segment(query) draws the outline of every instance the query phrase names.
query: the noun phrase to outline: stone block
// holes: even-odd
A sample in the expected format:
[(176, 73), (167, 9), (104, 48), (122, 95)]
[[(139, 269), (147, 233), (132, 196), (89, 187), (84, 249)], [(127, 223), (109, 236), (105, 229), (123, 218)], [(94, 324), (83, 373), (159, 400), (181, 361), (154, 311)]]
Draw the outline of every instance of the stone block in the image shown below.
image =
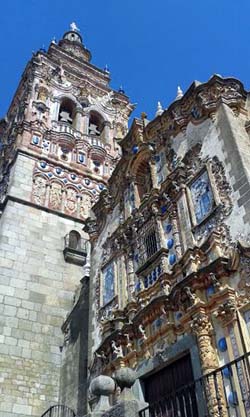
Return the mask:
[(13, 306), (7, 305), (4, 308), (4, 315), (12, 317), (15, 317), (17, 313), (17, 308)]
[(21, 299), (14, 297), (5, 296), (4, 299), (4, 304), (12, 306), (19, 307), (21, 304)]
[(0, 344), (0, 352), (1, 354), (5, 354), (8, 355), (9, 353), (9, 346), (8, 346), (5, 344)]
[(34, 321), (34, 323), (37, 319), (37, 313), (34, 311), (30, 311), (29, 314), (29, 320)]
[(12, 346), (16, 346), (17, 344), (17, 339), (13, 337), (6, 337), (5, 339), (5, 343)]
[(13, 296), (15, 292), (15, 289), (9, 286), (5, 285), (0, 285), (0, 293), (4, 295), (6, 295)]
[(23, 348), (22, 351), (22, 357), (27, 359), (31, 359), (31, 350), (29, 349)]
[(10, 283), (11, 287), (17, 288), (26, 289), (26, 282), (24, 280), (12, 278), (11, 279)]
[(32, 407), (28, 405), (16, 404), (14, 404), (12, 412), (13, 411), (14, 413), (21, 414), (26, 414), (27, 416), (31, 416), (32, 414)]
[(29, 317), (29, 310), (21, 308), (18, 308), (17, 313), (17, 317), (23, 319), (28, 319)]
[(22, 300), (21, 304), (24, 309), (32, 310), (33, 311), (35, 306), (36, 305), (32, 302), (24, 300)]
[(10, 346), (9, 349), (9, 354), (15, 356), (21, 356), (22, 354), (22, 348), (17, 346)]

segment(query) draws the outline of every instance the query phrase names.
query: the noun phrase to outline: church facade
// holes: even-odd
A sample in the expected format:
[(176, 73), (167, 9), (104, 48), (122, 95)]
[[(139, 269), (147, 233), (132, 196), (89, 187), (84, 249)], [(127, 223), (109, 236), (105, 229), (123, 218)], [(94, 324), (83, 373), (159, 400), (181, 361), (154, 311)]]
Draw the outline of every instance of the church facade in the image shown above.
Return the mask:
[[(179, 416), (246, 416), (250, 414), (249, 391), (249, 316), (250, 312), (249, 291), (249, 264), (250, 190), (249, 186), (250, 146), (248, 129), (249, 111), (247, 93), (239, 80), (214, 75), (206, 84), (194, 82), (184, 96), (180, 90), (176, 99), (164, 112), (159, 104), (155, 119), (149, 122), (143, 114), (141, 119), (135, 119), (127, 135), (121, 140), (122, 156), (105, 190), (93, 208), (93, 215), (85, 221), (85, 231), (89, 233), (92, 249), (91, 259), (90, 292), (89, 362), (90, 380), (100, 374), (113, 376), (123, 368), (131, 368), (136, 371), (137, 379), (134, 390), (138, 398), (149, 403), (150, 415)], [(90, 402), (95, 407), (95, 396), (90, 396)], [(145, 409), (143, 416), (149, 415)]]
[[(128, 119), (134, 107), (122, 89), (115, 91), (109, 87), (110, 77), (107, 69), (101, 70), (90, 63), (91, 54), (83, 44), (78, 30), (74, 23), (57, 44), (54, 40), (47, 51), (39, 50), (27, 65), (6, 117), (1, 123), (1, 163), (0, 276), (1, 322), (0, 350), (1, 354), (0, 377), (1, 388), (0, 417), (39, 417), (54, 404), (64, 405), (79, 417), (99, 409), (98, 392), (90, 388), (101, 374), (110, 379), (126, 368), (134, 370), (137, 378), (133, 388), (135, 397), (151, 406), (140, 415), (189, 416), (246, 417), (250, 415), (249, 387), (250, 315), (249, 287), (250, 283), (250, 140), (249, 94), (239, 80), (215, 75), (206, 83), (194, 82), (184, 95), (179, 88), (177, 97), (165, 111), (159, 103), (155, 119), (148, 121), (145, 114), (134, 120), (128, 132)], [(111, 383), (110, 405), (118, 403), (123, 395)]]

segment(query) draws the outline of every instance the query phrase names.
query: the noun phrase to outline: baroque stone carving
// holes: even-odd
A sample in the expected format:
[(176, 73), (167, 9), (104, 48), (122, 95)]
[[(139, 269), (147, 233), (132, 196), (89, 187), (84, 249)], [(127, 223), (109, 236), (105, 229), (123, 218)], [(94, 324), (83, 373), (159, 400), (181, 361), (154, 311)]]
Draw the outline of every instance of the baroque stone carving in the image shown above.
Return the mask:
[(56, 210), (61, 209), (62, 199), (62, 187), (60, 184), (56, 183), (52, 183), (51, 187), (49, 200), (49, 204), (51, 208)]
[(40, 205), (44, 205), (45, 204), (46, 188), (47, 181), (44, 177), (38, 176), (37, 175), (34, 179), (33, 189), (32, 193), (33, 195), (33, 200), (36, 204)]

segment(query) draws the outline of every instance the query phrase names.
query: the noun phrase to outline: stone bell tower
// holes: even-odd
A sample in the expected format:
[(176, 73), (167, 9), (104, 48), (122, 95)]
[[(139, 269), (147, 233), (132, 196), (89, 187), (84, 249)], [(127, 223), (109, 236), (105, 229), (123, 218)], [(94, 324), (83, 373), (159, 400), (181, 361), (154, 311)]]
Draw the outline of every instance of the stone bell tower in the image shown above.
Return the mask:
[(77, 293), (81, 292), (81, 280), (88, 271), (83, 269), (88, 251), (82, 225), (93, 203), (96, 202), (120, 156), (119, 139), (126, 133), (128, 118), (133, 108), (123, 91), (114, 91), (109, 87), (110, 77), (108, 70), (102, 70), (91, 64), (91, 53), (84, 45), (78, 29), (74, 23), (58, 43), (52, 41), (47, 52), (43, 48), (33, 55), (24, 72), (6, 117), (0, 124), (1, 139), (0, 186), (1, 215), (0, 224), (0, 299), (1, 303), (0, 370), (3, 397), (0, 401), (0, 415), (7, 417), (38, 417), (51, 405), (59, 402), (59, 377), (64, 346), (61, 327), (67, 315), (77, 301)]

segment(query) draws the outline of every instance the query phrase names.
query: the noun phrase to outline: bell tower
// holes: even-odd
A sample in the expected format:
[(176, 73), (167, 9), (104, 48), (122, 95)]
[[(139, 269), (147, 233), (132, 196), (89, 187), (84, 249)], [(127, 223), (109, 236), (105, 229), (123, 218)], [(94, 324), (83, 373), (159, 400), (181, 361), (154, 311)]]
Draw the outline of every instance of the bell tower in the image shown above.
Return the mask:
[(108, 69), (102, 70), (91, 63), (91, 53), (84, 45), (79, 29), (74, 22), (58, 43), (52, 41), (47, 51), (41, 48), (27, 64), (7, 114), (0, 124), (1, 139), (0, 186), (1, 215), (0, 224), (0, 296), (2, 312), (0, 344), (1, 361), (0, 368), (4, 397), (0, 402), (0, 412), (7, 417), (27, 416), (38, 417), (49, 407), (59, 401), (59, 379), (64, 343), (60, 328), (77, 301), (77, 295), (81, 290), (81, 281), (87, 270), (82, 270), (88, 256), (86, 238), (82, 230), (83, 221), (103, 190), (120, 156), (119, 141), (127, 131), (128, 118), (133, 108), (124, 92), (112, 90), (109, 85), (110, 75)]

